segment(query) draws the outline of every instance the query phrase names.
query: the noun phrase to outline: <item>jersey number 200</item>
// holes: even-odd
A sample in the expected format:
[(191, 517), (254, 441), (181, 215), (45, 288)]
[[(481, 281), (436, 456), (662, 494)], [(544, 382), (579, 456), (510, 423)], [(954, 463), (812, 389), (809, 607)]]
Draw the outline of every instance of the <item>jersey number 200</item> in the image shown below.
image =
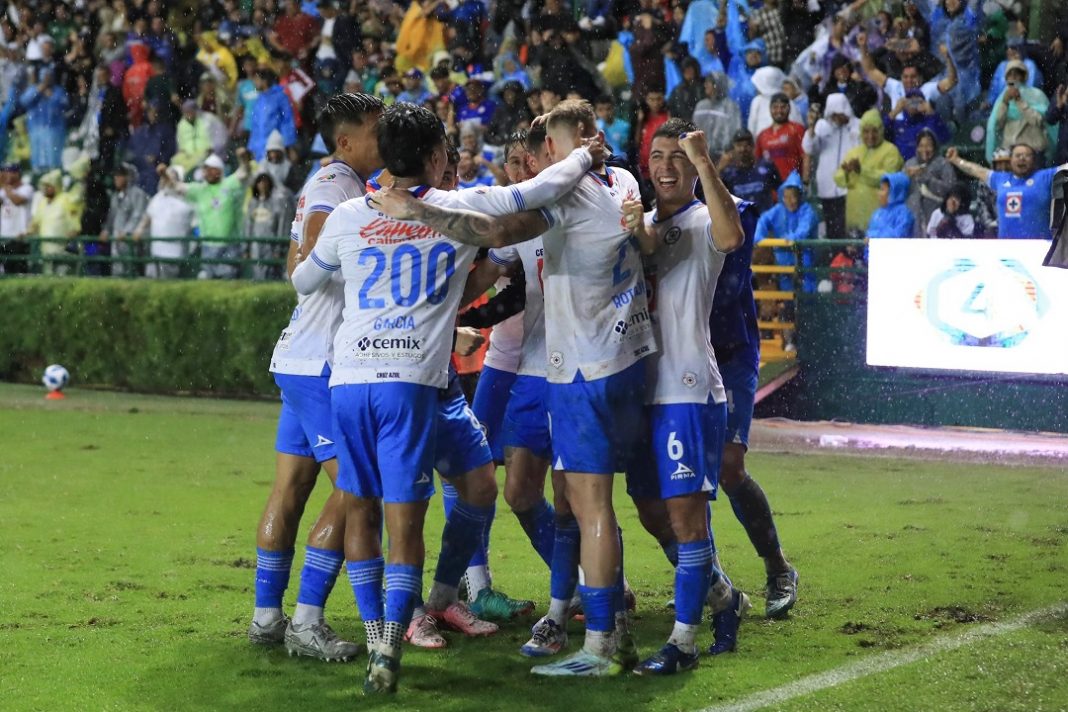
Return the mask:
[[(367, 248), (359, 256), (358, 263), (361, 267), (373, 262), (372, 270), (359, 290), (359, 308), (364, 309), (380, 309), (386, 307), (385, 299), (370, 296), (370, 292), (386, 270), (388, 260), (391, 294), (396, 306), (410, 307), (416, 304), (423, 289), (423, 255), (414, 245), (404, 244), (395, 249), (389, 261), (385, 252), (376, 247)], [(449, 281), (455, 271), (456, 250), (449, 243), (438, 243), (431, 248), (426, 259), (425, 298), (431, 304), (439, 304), (444, 300), (448, 292)], [(438, 274), (442, 261), (444, 261), (444, 277), (439, 284)], [(411, 275), (406, 289), (402, 279), (403, 275)]]

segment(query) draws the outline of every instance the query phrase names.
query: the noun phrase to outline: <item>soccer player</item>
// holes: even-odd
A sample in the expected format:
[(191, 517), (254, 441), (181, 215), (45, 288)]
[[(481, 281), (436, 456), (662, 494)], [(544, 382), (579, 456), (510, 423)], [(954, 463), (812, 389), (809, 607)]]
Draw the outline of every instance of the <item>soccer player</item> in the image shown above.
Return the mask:
[[(339, 489), (332, 492), (309, 536), (297, 604), (292, 622), (282, 612), (282, 598), (288, 584), (298, 523), (321, 468), (336, 482), (337, 466), (328, 383), (331, 368), (333, 336), (340, 322), (344, 296), (341, 280), (332, 280), (322, 291), (300, 296), (289, 325), (283, 331), (275, 347), (270, 366), (283, 395), (276, 440), (276, 479), (257, 530), (256, 608), (248, 635), (253, 644), (285, 643), (288, 652), (328, 660), (346, 660), (358, 654), (359, 646), (339, 639), (323, 618), (324, 605), (341, 566), (346, 514)], [(384, 106), (379, 99), (365, 94), (343, 94), (330, 98), (320, 116), (321, 132), (335, 158), (313, 175), (302, 192), (292, 230), (288, 261), (291, 274), (300, 249), (310, 252), (329, 214), (344, 201), (363, 194), (365, 176), (380, 168), (375, 124)]]
[[(638, 663), (632, 640), (624, 625), (621, 541), (611, 498), (613, 474), (624, 467), (640, 429), (645, 367), (638, 361), (655, 350), (637, 244), (623, 223), (623, 201), (639, 197), (638, 183), (627, 171), (598, 165), (545, 214), (549, 221), (542, 236), (547, 366), (546, 402), (550, 418), (554, 469), (563, 471), (568, 500), (578, 521), (579, 536), (570, 542), (573, 547), (581, 539), (580, 562), (587, 580), (579, 588), (586, 619), (586, 637), (583, 650), (555, 664), (532, 668), (535, 674), (596, 676), (617, 675)], [(592, 105), (582, 100), (564, 100), (546, 118), (548, 156), (559, 162), (597, 132)], [(422, 201), (417, 219), (457, 239), (478, 227), (472, 218)], [(623, 616), (617, 633), (617, 611)]]
[[(554, 484), (555, 506), (546, 500), (544, 490), (546, 474), (551, 463), (551, 444), (548, 414), (545, 403), (546, 363), (542, 279), (544, 249), (540, 237), (513, 246), (489, 251), (489, 260), (479, 265), (469, 281), (469, 288), (480, 291), (499, 274), (512, 274), (517, 268), (523, 276), (521, 356), (517, 365), (518, 374), (510, 393), (503, 399), (504, 411), (502, 439), (505, 451), (506, 482), (504, 496), (539, 556), (553, 570), (553, 558), (558, 520), (563, 528), (561, 532), (569, 547), (577, 538), (577, 524), (566, 501), (562, 479)], [(578, 562), (571, 558), (562, 559), (552, 579), (550, 612), (534, 625), (531, 639), (520, 649), (523, 654), (534, 658), (554, 654), (566, 646), (567, 636), (564, 627), (574, 591), (573, 573), (561, 573), (559, 568), (573, 569)], [(545, 146), (545, 127), (541, 125), (511, 136), (505, 146), (505, 169), (514, 184), (532, 178), (551, 165)]]
[[(798, 575), (783, 553), (769, 502), (763, 488), (746, 472), (745, 461), (758, 381), (760, 343), (756, 305), (753, 295), (751, 263), (757, 211), (750, 209), (742, 212), (741, 219), (746, 237), (742, 247), (727, 255), (717, 285), (710, 319), (712, 344), (727, 397), (728, 410), (726, 435), (719, 475), (720, 487), (727, 495), (733, 510), (758, 554), (764, 561), (767, 576), (765, 606), (765, 615), (770, 618), (784, 617), (796, 602)], [(725, 652), (734, 648), (737, 625), (732, 608), (712, 616), (716, 642), (711, 652)]]
[[(655, 132), (650, 150), (650, 171), (657, 198), (656, 210), (643, 216), (639, 200), (626, 203), (627, 218), (646, 256), (653, 306), (652, 315), (661, 350), (646, 360), (648, 429), (642, 451), (628, 470), (629, 489), (636, 499), (656, 497), (664, 500), (677, 547), (675, 586), (676, 623), (665, 647), (634, 669), (639, 674), (666, 675), (693, 668), (698, 664), (696, 637), (711, 584), (715, 599), (725, 597), (742, 610), (749, 603), (743, 593), (731, 590), (713, 564), (714, 550), (707, 511), (709, 498), (715, 497), (727, 418), (726, 398), (710, 343), (709, 323), (715, 286), (726, 255), (742, 244), (744, 237), (735, 202), (712, 165), (705, 136), (687, 121), (672, 118)], [(707, 207), (696, 198), (693, 190), (699, 177), (706, 193)], [(716, 601), (724, 609), (728, 601)]]
[[(440, 183), (446, 163), (446, 138), (440, 120), (424, 108), (401, 104), (389, 107), (378, 124), (378, 150), (396, 186), (363, 199), (349, 200), (332, 213), (313, 252), (292, 274), (297, 291), (311, 294), (340, 269), (345, 280), (345, 316), (336, 336), (331, 392), (339, 455), (338, 487), (345, 491), (348, 512), (346, 546), (349, 575), (367, 633), (370, 656), (364, 687), (365, 693), (395, 692), (400, 665), (401, 641), (422, 588), (423, 532), (427, 501), (432, 494), (439, 390), (446, 385), (451, 336), (463, 280), (479, 246), (502, 246), (533, 237), (546, 229), (547, 219), (542, 213), (530, 211), (493, 219), (476, 212), (450, 216), (450, 223), (466, 234), (458, 242), (444, 238), (438, 228), (419, 217), (419, 222), (398, 221), (379, 211), (391, 193), (412, 193), (418, 206), (462, 203), (462, 193), (439, 191), (430, 187)], [(453, 481), (460, 498), (446, 522), (435, 580), (427, 603), (455, 601), (458, 582), (481, 537), (486, 516), (498, 493), (491, 469), (488, 476), (462, 476)], [(359, 502), (381, 498), (385, 504), (385, 524), (390, 538), (389, 563), (384, 564), (377, 536), (363, 546), (348, 533), (353, 518), (363, 518)], [(547, 203), (567, 191), (569, 185), (552, 185), (543, 190)], [(527, 197), (517, 192), (510, 209), (516, 213)], [(576, 152), (575, 160), (592, 162), (588, 152)], [(383, 572), (386, 580), (385, 602), (381, 594)]]

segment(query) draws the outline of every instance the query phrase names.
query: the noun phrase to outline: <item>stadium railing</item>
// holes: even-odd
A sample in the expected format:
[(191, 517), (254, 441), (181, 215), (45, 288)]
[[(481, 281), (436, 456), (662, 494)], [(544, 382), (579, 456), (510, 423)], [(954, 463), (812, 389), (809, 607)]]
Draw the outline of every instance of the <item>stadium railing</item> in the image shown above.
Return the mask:
[[(281, 280), (285, 271), (289, 237), (235, 237), (224, 241), (195, 238), (143, 238), (137, 242), (129, 238), (123, 242), (135, 247), (126, 254), (87, 254), (85, 246), (102, 244), (97, 236), (79, 236), (74, 238), (58, 237), (29, 237), (18, 240), (0, 239), (0, 258), (5, 274), (63, 274), (73, 276), (97, 276), (112, 275), (133, 278), (144, 277), (147, 264), (178, 266), (177, 275), (162, 278), (195, 279), (203, 268), (212, 265), (223, 265), (235, 268), (239, 279)], [(180, 243), (189, 253), (181, 257), (161, 257), (151, 255), (151, 245)], [(203, 256), (202, 245), (239, 247), (240, 256), (217, 258)], [(49, 254), (44, 245), (58, 245), (62, 251)], [(23, 250), (12, 250), (12, 245), (24, 245)], [(119, 241), (111, 240), (108, 244), (114, 246)]]
[[(752, 269), (755, 279), (754, 295), (758, 308), (758, 325), (761, 335), (761, 361), (765, 363), (792, 361), (797, 357), (794, 345), (796, 309), (799, 295), (853, 299), (866, 293), (866, 266), (862, 261), (866, 240), (850, 239), (817, 239), (798, 241), (770, 238), (755, 244)], [(777, 248), (791, 249), (794, 254), (794, 265), (777, 265), (771, 251)], [(834, 256), (844, 252), (853, 262), (852, 266), (830, 266)], [(830, 291), (821, 291), (818, 284), (825, 280), (830, 282)], [(790, 288), (784, 290), (779, 278), (787, 275)]]

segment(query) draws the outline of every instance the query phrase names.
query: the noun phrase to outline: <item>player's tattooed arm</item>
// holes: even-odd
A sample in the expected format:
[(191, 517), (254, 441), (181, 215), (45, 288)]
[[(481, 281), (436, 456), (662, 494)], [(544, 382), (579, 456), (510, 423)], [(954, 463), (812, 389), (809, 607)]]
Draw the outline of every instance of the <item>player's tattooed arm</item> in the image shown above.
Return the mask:
[(396, 219), (417, 221), (456, 241), (479, 247), (502, 247), (532, 239), (548, 230), (550, 224), (540, 212), (529, 211), (497, 217), (492, 217), (476, 212), (433, 205), (412, 196), (407, 190), (384, 188), (371, 195), (370, 202), (374, 208)]

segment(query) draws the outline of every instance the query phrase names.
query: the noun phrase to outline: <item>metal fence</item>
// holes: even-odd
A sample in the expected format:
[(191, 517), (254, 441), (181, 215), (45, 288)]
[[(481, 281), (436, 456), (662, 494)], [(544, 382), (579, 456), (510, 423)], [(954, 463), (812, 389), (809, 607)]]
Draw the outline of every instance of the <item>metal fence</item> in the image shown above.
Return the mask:
[(38, 237), (0, 240), (0, 264), (5, 275), (20, 274), (50, 274), (80, 276), (111, 276), (129, 278), (146, 277), (176, 279), (211, 278), (232, 279), (278, 280), (284, 279), (289, 237), (254, 238), (238, 237), (222, 242), (189, 238), (149, 238), (102, 241), (96, 236), (72, 237)]

